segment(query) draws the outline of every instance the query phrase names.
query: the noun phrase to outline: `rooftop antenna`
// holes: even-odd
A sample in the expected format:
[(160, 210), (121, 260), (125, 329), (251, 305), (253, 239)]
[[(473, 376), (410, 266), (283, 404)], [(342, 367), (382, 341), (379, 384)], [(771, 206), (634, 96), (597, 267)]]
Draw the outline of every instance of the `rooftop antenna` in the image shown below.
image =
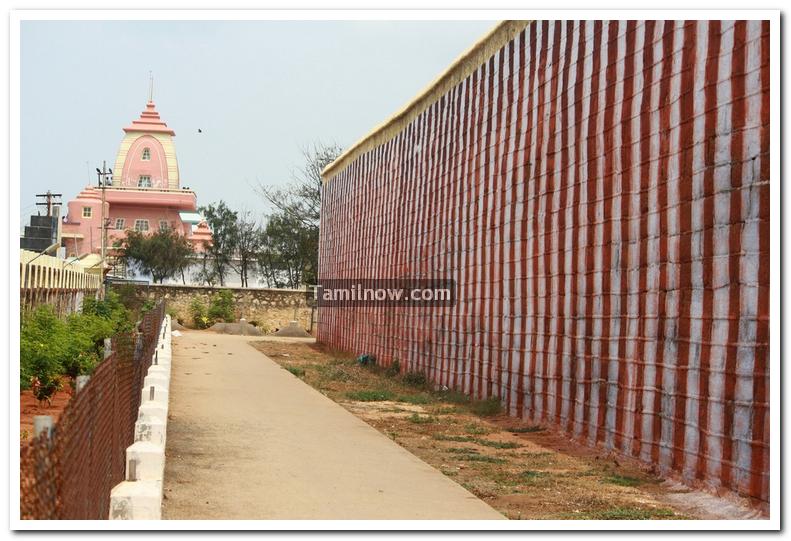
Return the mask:
[(149, 89), (149, 94), (148, 101), (149, 103), (153, 102), (153, 76), (151, 71), (149, 71), (150, 80)]

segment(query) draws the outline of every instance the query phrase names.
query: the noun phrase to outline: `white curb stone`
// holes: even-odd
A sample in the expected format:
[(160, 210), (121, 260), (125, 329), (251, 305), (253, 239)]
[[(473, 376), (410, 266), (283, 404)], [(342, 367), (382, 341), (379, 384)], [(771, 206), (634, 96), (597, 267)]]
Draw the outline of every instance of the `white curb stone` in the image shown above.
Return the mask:
[(151, 418), (147, 420), (138, 420), (135, 424), (135, 442), (147, 442), (164, 447), (166, 443), (166, 421), (155, 418)]
[(162, 486), (161, 481), (125, 481), (112, 488), (111, 495), (110, 520), (161, 520)]
[(164, 472), (165, 456), (165, 451), (164, 446), (145, 441), (138, 441), (129, 446), (126, 451), (127, 468), (131, 461), (136, 461), (136, 480), (151, 481), (162, 481)]
[[(161, 520), (162, 490), (165, 462), (165, 447), (167, 432), (167, 419), (169, 403), (169, 386), (171, 374), (171, 325), (170, 316), (165, 315), (162, 325), (151, 364), (145, 377), (141, 391), (141, 402), (135, 427), (135, 442), (126, 449), (127, 480), (115, 486), (111, 492), (110, 513), (110, 520)], [(154, 399), (150, 399), (152, 386), (154, 391)]]
[[(169, 393), (167, 388), (159, 385), (151, 385), (143, 387), (141, 391), (141, 406), (148, 403), (160, 404), (167, 409), (169, 402)], [(152, 396), (152, 387), (153, 389), (153, 399)]]

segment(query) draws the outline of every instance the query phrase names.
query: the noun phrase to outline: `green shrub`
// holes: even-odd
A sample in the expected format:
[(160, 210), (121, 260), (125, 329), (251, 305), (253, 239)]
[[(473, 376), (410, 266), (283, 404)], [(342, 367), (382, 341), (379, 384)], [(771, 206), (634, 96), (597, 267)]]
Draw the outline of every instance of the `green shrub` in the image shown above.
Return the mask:
[(48, 396), (45, 392), (39, 400), (47, 399), (58, 389), (53, 386), (58, 382), (62, 370), (61, 361), (64, 356), (67, 337), (66, 326), (55, 314), (50, 306), (42, 306), (25, 315), (22, 321), (20, 332), (20, 388), (29, 389), (35, 377), (37, 381), (37, 388), (51, 391)]
[(394, 359), (384, 372), (386, 377), (394, 377), (400, 374), (400, 363), (398, 359)]
[(129, 332), (133, 330), (134, 326), (134, 319), (132, 311), (123, 304), (119, 295), (113, 291), (108, 291), (103, 300), (88, 298), (83, 301), (82, 315), (91, 316), (91, 315), (100, 317), (111, 322), (114, 332)]
[(80, 375), (90, 373), (103, 357), (104, 339), (133, 328), (131, 313), (121, 302), (117, 294), (109, 291), (104, 300), (84, 299), (82, 312), (69, 315), (64, 319), (58, 318), (50, 306), (41, 306), (23, 315), (20, 330), (20, 386), (23, 390), (32, 388), (37, 399), (48, 400), (61, 387), (61, 376), (67, 376), (73, 380)]
[(114, 321), (90, 314), (71, 314), (66, 321), (66, 327), (68, 338), (64, 345), (64, 354), (61, 360), (62, 373), (73, 379), (80, 375), (90, 373), (99, 362), (102, 356), (104, 345), (104, 339), (112, 336), (116, 331)]
[(209, 325), (209, 319), (207, 315), (206, 307), (200, 299), (194, 298), (190, 304), (190, 316), (193, 322), (194, 327), (198, 329), (206, 329)]
[(425, 374), (421, 372), (409, 371), (404, 375), (403, 379), (404, 383), (411, 386), (418, 387), (424, 387), (427, 383), (427, 379)]
[(171, 307), (167, 307), (166, 310), (166, 314), (170, 316), (172, 321), (177, 322), (181, 324), (182, 320), (177, 310)]
[(234, 300), (233, 293), (229, 290), (221, 290), (212, 297), (208, 311), (208, 317), (211, 322), (235, 322)]
[(140, 313), (141, 317), (154, 308), (156, 305), (155, 301), (152, 299), (146, 299), (143, 303), (140, 309)]

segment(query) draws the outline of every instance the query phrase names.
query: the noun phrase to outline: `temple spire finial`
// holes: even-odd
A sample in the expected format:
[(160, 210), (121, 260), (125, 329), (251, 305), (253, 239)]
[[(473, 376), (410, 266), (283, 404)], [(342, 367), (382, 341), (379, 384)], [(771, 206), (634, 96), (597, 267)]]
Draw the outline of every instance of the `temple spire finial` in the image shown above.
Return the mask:
[(149, 71), (149, 79), (150, 77), (149, 86), (149, 91), (148, 102), (151, 103), (153, 102), (153, 76), (151, 71)]

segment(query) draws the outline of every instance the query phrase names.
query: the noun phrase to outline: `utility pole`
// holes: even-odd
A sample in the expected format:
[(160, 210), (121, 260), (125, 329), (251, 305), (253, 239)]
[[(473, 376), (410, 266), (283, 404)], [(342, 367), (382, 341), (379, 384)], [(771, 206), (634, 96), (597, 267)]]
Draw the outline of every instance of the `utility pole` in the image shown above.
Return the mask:
[(60, 199), (62, 196), (62, 194), (54, 194), (49, 190), (44, 194), (36, 194), (36, 198), (43, 198), (46, 200), (43, 202), (37, 202), (36, 205), (39, 206), (46, 206), (47, 210), (47, 216), (52, 216), (52, 209), (53, 205), (60, 205), (61, 203)]
[[(112, 170), (106, 168), (106, 161), (103, 161), (102, 170), (96, 169), (99, 185), (101, 189), (101, 229), (100, 252), (100, 270), (102, 274), (102, 282), (104, 282), (105, 263), (106, 243), (106, 227), (105, 204), (105, 190), (107, 183), (106, 177), (111, 176), (112, 174)], [(100, 293), (100, 297), (104, 299), (104, 285), (101, 286)]]

